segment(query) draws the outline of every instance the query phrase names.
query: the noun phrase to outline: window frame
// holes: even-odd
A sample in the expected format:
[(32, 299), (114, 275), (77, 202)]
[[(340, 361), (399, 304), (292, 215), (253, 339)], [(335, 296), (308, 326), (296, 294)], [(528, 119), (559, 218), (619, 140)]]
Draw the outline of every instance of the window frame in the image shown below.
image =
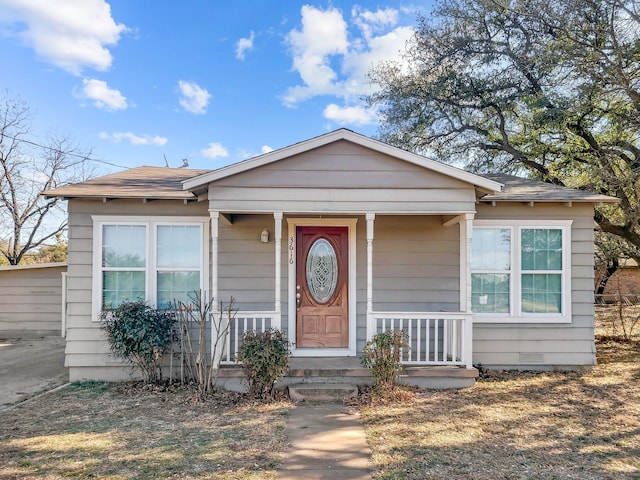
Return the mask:
[[(572, 220), (480, 220), (476, 219), (473, 223), (473, 228), (511, 229), (511, 251), (510, 306), (510, 313), (473, 313), (474, 323), (571, 323), (572, 319), (571, 262), (571, 234)], [(522, 278), (523, 272), (531, 273), (531, 271), (522, 269), (521, 246), (522, 231), (530, 229), (559, 229), (562, 233), (562, 261), (561, 284), (561, 313), (530, 313), (522, 311)], [(482, 269), (477, 271), (470, 268), (470, 273), (483, 273)], [(471, 282), (471, 275), (468, 281)], [(547, 271), (539, 271), (543, 273)]]
[(200, 290), (209, 293), (209, 281), (210, 221), (209, 217), (179, 216), (100, 216), (91, 216), (93, 223), (93, 232), (92, 281), (92, 321), (99, 322), (99, 316), (102, 309), (103, 291), (103, 273), (104, 269), (102, 265), (103, 233), (103, 225), (130, 225), (145, 226), (146, 232), (146, 264), (144, 268), (145, 274), (145, 301), (155, 308), (157, 300), (157, 272), (167, 270), (158, 266), (157, 238), (159, 226), (197, 226), (201, 229), (200, 256), (200, 263), (199, 267), (200, 277)]

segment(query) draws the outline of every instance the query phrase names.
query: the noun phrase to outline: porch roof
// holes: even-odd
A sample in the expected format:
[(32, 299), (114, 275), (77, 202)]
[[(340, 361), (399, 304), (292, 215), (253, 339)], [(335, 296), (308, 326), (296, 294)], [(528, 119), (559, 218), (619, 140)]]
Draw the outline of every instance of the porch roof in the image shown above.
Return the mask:
[(474, 186), (486, 193), (491, 192), (499, 192), (502, 187), (501, 183), (492, 179), (473, 174), (463, 170), (384, 143), (346, 129), (340, 129), (317, 137), (237, 163), (187, 179), (183, 183), (185, 190), (196, 191), (203, 190), (210, 183), (270, 164), (343, 140), (367, 148), (371, 150), (453, 178)]

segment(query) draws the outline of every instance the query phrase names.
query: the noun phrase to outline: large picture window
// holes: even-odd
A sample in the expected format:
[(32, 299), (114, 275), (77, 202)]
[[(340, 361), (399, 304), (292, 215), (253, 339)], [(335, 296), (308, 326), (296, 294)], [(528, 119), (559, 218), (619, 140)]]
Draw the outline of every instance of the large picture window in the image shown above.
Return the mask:
[(206, 268), (208, 264), (208, 219), (191, 218), (167, 219), (152, 221), (130, 218), (94, 217), (94, 319), (102, 309), (114, 308), (124, 302), (141, 299), (159, 308), (166, 308), (171, 301), (188, 301), (194, 291), (207, 289), (206, 280)]
[(570, 306), (570, 267), (569, 263), (570, 221), (551, 221), (544, 225), (535, 225), (531, 222), (476, 221), (473, 230), (471, 260), (471, 277), (472, 311), (478, 314), (478, 321), (508, 321), (515, 318), (525, 321), (568, 321)]

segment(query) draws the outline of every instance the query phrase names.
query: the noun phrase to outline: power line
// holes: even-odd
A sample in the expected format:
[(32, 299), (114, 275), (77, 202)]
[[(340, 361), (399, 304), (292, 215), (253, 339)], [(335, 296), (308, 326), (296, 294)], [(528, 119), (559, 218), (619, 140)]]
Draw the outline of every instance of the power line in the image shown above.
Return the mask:
[(82, 155), (77, 153), (71, 152), (67, 152), (53, 147), (40, 144), (36, 142), (20, 138), (13, 136), (0, 132), (0, 137), (5, 137), (15, 141), (25, 143), (36, 147), (50, 150), (59, 154), (63, 154), (69, 156), (75, 157), (85, 161), (90, 161), (120, 168), (129, 169), (133, 167), (116, 164), (103, 159), (92, 158), (87, 155)]

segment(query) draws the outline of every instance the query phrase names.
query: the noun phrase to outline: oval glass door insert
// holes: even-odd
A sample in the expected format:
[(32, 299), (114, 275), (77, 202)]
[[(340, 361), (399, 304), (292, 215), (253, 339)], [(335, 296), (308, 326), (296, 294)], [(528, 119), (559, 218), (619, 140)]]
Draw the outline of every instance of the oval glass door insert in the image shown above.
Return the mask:
[(314, 242), (309, 251), (306, 264), (306, 273), (308, 289), (314, 300), (320, 303), (325, 303), (331, 298), (336, 288), (338, 275), (337, 259), (335, 251), (331, 244), (325, 238), (320, 238)]

